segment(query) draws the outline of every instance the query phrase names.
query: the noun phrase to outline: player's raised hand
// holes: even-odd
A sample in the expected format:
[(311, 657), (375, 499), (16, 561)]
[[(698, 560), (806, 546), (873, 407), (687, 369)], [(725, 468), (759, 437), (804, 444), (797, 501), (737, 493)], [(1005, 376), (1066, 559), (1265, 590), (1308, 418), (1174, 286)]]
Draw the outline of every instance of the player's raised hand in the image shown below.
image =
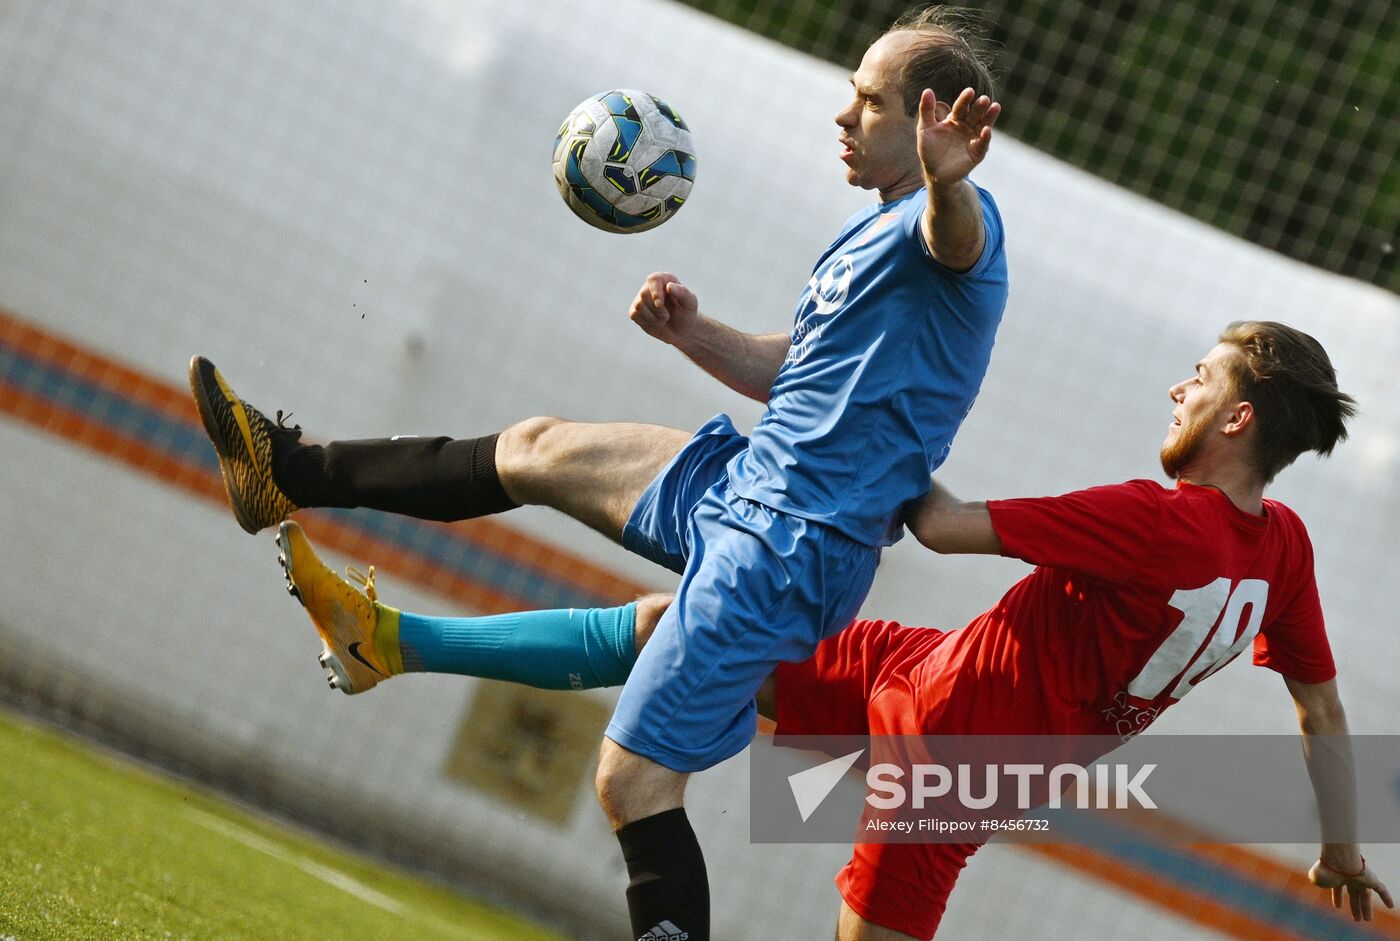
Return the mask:
[(1370, 921), (1373, 917), (1372, 890), (1376, 893), (1388, 908), (1395, 908), (1389, 890), (1370, 867), (1364, 865), (1359, 875), (1351, 875), (1335, 870), (1320, 860), (1309, 870), (1309, 880), (1316, 886), (1329, 890), (1334, 907), (1342, 908), (1344, 893), (1348, 894), (1352, 916), (1356, 921)]
[(630, 319), (648, 334), (667, 343), (676, 344), (692, 329), (700, 318), (698, 300), (694, 294), (679, 281), (675, 275), (668, 272), (660, 272), (649, 275), (632, 303), (629, 313)]
[(1001, 105), (985, 95), (975, 96), (973, 88), (966, 88), (960, 93), (943, 119), (936, 117), (937, 100), (933, 90), (925, 89), (921, 95), (917, 127), (917, 146), (926, 181), (930, 186), (939, 185), (946, 186), (964, 179), (986, 156), (991, 141), (991, 130), (1001, 111)]

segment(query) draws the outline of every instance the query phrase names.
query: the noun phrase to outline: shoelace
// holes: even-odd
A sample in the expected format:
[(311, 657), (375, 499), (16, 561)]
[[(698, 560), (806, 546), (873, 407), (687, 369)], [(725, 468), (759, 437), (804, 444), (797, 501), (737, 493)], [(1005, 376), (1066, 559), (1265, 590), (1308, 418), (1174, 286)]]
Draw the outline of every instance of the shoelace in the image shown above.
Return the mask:
[(292, 416), (291, 412), (284, 413), (281, 409), (276, 410), (275, 429), (279, 434), (274, 434), (274, 439), (288, 437), (293, 441), (299, 441), (302, 435), (302, 430), (299, 424), (291, 425), (286, 424)]
[(361, 586), (367, 598), (373, 603), (377, 602), (377, 595), (374, 584), (375, 572), (375, 567), (371, 564), (367, 575), (352, 565), (346, 567), (346, 576)]

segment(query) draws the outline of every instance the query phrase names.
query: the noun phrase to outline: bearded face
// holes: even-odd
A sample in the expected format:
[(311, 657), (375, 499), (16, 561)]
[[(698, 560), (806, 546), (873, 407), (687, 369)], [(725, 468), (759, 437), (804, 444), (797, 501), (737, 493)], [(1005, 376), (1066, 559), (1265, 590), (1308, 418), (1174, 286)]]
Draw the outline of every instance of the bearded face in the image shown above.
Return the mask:
[(1173, 425), (1161, 448), (1160, 457), (1162, 468), (1168, 478), (1177, 479), (1182, 470), (1191, 464), (1199, 454), (1213, 426), (1213, 415), (1202, 414), (1194, 417), (1187, 423)]
[(1196, 367), (1196, 375), (1173, 386), (1168, 392), (1175, 404), (1173, 420), (1160, 452), (1161, 466), (1168, 477), (1175, 479), (1200, 456), (1221, 416), (1221, 412), (1234, 393), (1231, 371), (1232, 362), (1240, 355), (1234, 347), (1222, 344), (1214, 348)]

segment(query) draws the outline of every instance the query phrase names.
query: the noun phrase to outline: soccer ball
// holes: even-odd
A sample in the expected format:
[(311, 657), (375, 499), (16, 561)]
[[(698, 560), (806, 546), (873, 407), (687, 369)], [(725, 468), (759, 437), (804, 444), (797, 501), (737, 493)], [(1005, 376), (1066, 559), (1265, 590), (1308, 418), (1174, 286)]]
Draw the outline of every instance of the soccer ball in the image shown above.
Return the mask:
[(567, 116), (556, 137), (553, 159), (554, 179), (567, 205), (580, 218), (598, 228), (617, 233), (637, 232), (654, 228), (674, 215), (688, 198), (695, 177), (697, 157), (689, 127), (667, 103), (644, 92), (624, 89), (605, 92), (586, 99)]

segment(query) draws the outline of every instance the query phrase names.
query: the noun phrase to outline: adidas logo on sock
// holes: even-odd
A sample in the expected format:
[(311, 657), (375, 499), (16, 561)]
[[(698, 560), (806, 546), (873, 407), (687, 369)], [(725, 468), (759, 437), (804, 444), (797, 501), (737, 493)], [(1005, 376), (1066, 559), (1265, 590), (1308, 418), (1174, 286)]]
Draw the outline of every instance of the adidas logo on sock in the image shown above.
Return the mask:
[(665, 920), (647, 931), (644, 935), (640, 936), (636, 941), (687, 941), (689, 934), (678, 927), (669, 920)]

